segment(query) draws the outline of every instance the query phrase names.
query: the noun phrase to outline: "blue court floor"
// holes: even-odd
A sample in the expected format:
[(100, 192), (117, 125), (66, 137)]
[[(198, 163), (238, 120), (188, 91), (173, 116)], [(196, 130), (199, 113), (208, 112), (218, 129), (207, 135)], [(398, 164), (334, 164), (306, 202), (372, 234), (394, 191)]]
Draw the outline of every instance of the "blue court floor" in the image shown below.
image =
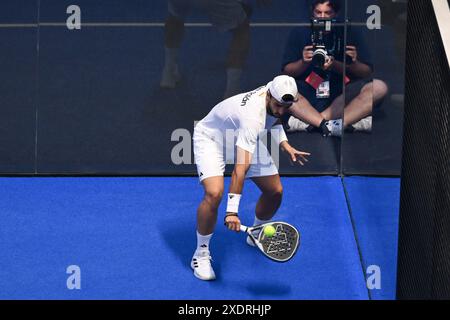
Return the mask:
[[(391, 178), (347, 177), (343, 183), (340, 177), (316, 177), (282, 178), (285, 194), (277, 218), (293, 224), (301, 231), (301, 246), (296, 256), (288, 263), (280, 264), (270, 261), (245, 242), (245, 236), (227, 231), (221, 222), (224, 214), (224, 204), (220, 207), (218, 224), (211, 245), (214, 266), (218, 279), (212, 282), (202, 282), (194, 277), (189, 266), (190, 259), (195, 247), (196, 208), (202, 196), (202, 190), (196, 178), (0, 178), (0, 299), (345, 299), (395, 299), (396, 253), (400, 179)], [(246, 225), (253, 222), (253, 211), (259, 192), (249, 180), (245, 186), (241, 207), (241, 218)], [(381, 271), (381, 289), (367, 290), (364, 270), (371, 265), (378, 265)], [(69, 275), (65, 270), (72, 265), (80, 266), (81, 274), (81, 290), (69, 290), (65, 284)]]

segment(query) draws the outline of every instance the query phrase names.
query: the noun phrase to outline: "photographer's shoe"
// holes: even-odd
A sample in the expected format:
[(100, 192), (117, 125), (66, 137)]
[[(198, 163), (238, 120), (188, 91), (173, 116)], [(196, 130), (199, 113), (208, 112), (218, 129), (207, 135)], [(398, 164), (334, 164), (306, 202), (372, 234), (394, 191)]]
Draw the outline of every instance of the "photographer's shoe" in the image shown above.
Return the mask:
[(191, 267), (194, 271), (194, 276), (199, 279), (207, 281), (214, 280), (216, 276), (212, 267), (211, 262), (212, 258), (211, 258), (209, 250), (201, 250), (195, 252), (192, 258), (191, 263)]
[(342, 135), (342, 119), (338, 119), (336, 120), (331, 120), (326, 123), (326, 125), (329, 131), (331, 136), (341, 137)]
[(367, 116), (369, 117), (364, 118), (357, 122), (352, 125), (354, 129), (354, 131), (363, 132), (371, 132), (372, 128), (372, 116)]
[(289, 119), (287, 124), (288, 124), (287, 132), (308, 131), (306, 130), (309, 126), (310, 125), (296, 118), (291, 116)]

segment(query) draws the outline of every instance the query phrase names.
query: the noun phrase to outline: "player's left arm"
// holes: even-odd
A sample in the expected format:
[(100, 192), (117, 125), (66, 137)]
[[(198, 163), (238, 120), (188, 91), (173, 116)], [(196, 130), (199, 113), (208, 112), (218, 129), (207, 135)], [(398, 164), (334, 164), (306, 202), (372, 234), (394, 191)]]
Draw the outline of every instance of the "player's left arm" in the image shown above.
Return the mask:
[(310, 153), (297, 150), (289, 144), (288, 139), (280, 120), (278, 120), (272, 128), (271, 133), (274, 140), (279, 145), (281, 150), (288, 155), (290, 160), (292, 164), (298, 163), (303, 166), (309, 160), (305, 157), (310, 156)]
[(292, 164), (298, 163), (303, 166), (306, 162), (308, 162), (307, 156), (310, 156), (311, 154), (307, 152), (297, 150), (288, 143), (288, 141), (284, 141), (280, 143), (280, 149), (288, 155), (290, 160)]

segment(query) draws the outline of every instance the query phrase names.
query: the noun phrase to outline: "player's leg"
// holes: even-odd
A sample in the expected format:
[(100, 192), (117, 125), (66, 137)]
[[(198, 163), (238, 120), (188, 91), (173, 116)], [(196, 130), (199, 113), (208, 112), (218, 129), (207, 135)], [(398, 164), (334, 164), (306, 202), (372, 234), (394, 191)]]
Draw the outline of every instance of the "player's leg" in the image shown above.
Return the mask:
[(199, 128), (199, 124), (194, 130), (194, 155), (199, 177), (204, 190), (204, 195), (202, 200), (197, 209), (197, 246), (191, 261), (191, 266), (194, 270), (194, 275), (201, 280), (211, 280), (215, 279), (215, 274), (211, 264), (210, 244), (217, 218), (218, 208), (220, 204), (224, 188), (224, 182), (223, 173), (225, 168), (225, 164), (222, 146), (215, 142), (211, 137), (207, 136)]
[(280, 177), (277, 173), (276, 175), (260, 177), (256, 177), (250, 178), (257, 186), (260, 190), (261, 194), (256, 205), (255, 214), (256, 219), (263, 223), (271, 220), (277, 211), (281, 204), (283, 192), (283, 188), (281, 182)]
[(197, 230), (201, 236), (205, 236), (210, 235), (213, 233), (217, 220), (218, 208), (220, 204), (222, 197), (224, 189), (224, 180), (223, 176), (217, 176), (208, 178), (202, 181), (202, 183), (204, 190), (204, 196), (197, 210)]
[[(270, 221), (273, 217), (277, 211), (281, 204), (282, 199), (283, 191), (279, 175), (275, 173), (275, 175), (259, 177), (251, 177), (252, 181), (257, 185), (261, 192), (261, 194), (256, 204), (254, 221), (253, 225), (258, 225), (266, 223)], [(251, 246), (255, 246), (249, 235), (246, 240), (247, 244)]]
[[(261, 140), (259, 140), (258, 146), (253, 155), (252, 165), (250, 167), (247, 173), (246, 177), (251, 179), (257, 186), (260, 189), (261, 193), (256, 206), (255, 211), (254, 225), (262, 224), (270, 220), (274, 215), (278, 209), (281, 203), (283, 190), (277, 168), (267, 148)], [(255, 246), (248, 236), (247, 239), (247, 243), (252, 246)]]
[(224, 187), (224, 181), (223, 176), (216, 176), (204, 179), (202, 182), (204, 189), (204, 197), (197, 210), (197, 247), (191, 261), (191, 266), (194, 271), (194, 275), (201, 280), (214, 280), (216, 276), (211, 264), (210, 243), (217, 220), (218, 208), (222, 198)]
[(266, 221), (271, 219), (278, 209), (281, 203), (283, 189), (276, 165), (266, 146), (261, 139), (258, 139), (257, 147), (253, 155), (253, 160), (245, 178), (250, 178), (260, 190), (261, 194), (258, 200), (255, 211), (255, 218), (258, 220)]
[(183, 40), (185, 27), (184, 26), (184, 15), (188, 13), (189, 7), (187, 3), (183, 3), (179, 0), (170, 0), (168, 3), (168, 10), (169, 12), (165, 22), (164, 34), (165, 54), (165, 62), (160, 84), (164, 88), (174, 88), (181, 77), (178, 68), (178, 57), (179, 49)]

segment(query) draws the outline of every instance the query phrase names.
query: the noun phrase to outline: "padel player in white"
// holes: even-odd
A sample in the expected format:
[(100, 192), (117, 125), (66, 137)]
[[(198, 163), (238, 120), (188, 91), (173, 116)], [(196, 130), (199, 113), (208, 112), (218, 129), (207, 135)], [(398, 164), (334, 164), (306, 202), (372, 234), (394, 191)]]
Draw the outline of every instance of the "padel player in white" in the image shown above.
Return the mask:
[[(204, 280), (215, 280), (215, 274), (211, 264), (209, 245), (217, 219), (217, 212), (224, 190), (224, 176), (225, 164), (230, 158), (235, 160), (228, 197), (227, 210), (225, 222), (229, 229), (239, 232), (240, 228), (240, 221), (238, 217), (238, 209), (245, 178), (250, 178), (262, 192), (256, 206), (255, 225), (265, 223), (272, 218), (281, 204), (282, 194), (282, 187), (277, 169), (266, 147), (260, 141), (259, 136), (267, 130), (280, 133), (273, 135), (274, 139), (280, 146), (281, 150), (288, 154), (292, 162), (297, 162), (303, 165), (309, 153), (299, 151), (290, 146), (279, 119), (292, 105), (297, 99), (297, 88), (295, 80), (288, 76), (283, 75), (274, 78), (269, 84), (252, 91), (234, 96), (216, 105), (205, 118), (200, 121), (195, 128), (193, 138), (195, 159), (200, 180), (204, 188), (204, 197), (197, 211), (197, 248), (192, 258), (191, 265), (197, 278)], [(247, 239), (248, 244), (252, 243)]]

